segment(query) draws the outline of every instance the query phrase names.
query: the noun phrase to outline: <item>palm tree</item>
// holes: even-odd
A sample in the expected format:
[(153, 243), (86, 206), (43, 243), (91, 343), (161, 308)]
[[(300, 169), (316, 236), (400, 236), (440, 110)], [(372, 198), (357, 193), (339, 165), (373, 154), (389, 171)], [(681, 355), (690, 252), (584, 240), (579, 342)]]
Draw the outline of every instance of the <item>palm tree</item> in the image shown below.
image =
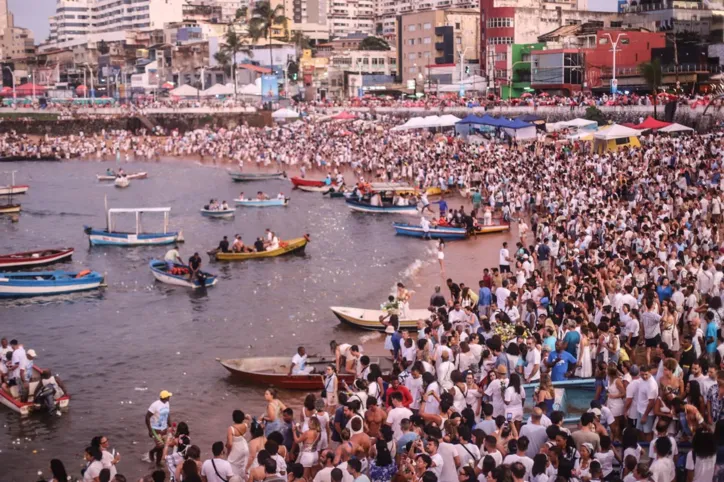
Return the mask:
[(231, 61), (231, 55), (224, 50), (219, 50), (214, 54), (214, 58), (219, 66), (221, 66), (225, 73), (225, 75), (231, 76), (231, 71), (230, 67)]
[(657, 57), (648, 62), (640, 64), (639, 69), (647, 84), (653, 93), (654, 117), (656, 120), (657, 116), (657, 93), (662, 80), (662, 71), (660, 61)]
[(368, 36), (361, 41), (359, 45), (359, 50), (383, 51), (387, 51), (391, 50), (389, 43), (385, 39), (373, 36)]
[(303, 32), (299, 31), (293, 31), (290, 42), (296, 45), (298, 50), (310, 49), (311, 45), (309, 37), (304, 34)]
[(253, 57), (253, 53), (249, 46), (248, 42), (237, 34), (233, 27), (230, 25), (226, 33), (224, 41), (225, 43), (219, 52), (218, 51), (219, 57), (215, 54), (215, 58), (220, 64), (224, 65), (219, 59), (226, 59), (227, 66), (230, 58), (232, 70), (232, 74), (234, 86), (235, 98), (237, 94), (236, 67), (236, 55), (240, 52)]
[(272, 43), (272, 33), (274, 26), (282, 25), (286, 33), (288, 20), (284, 15), (284, 8), (282, 4), (278, 5), (272, 9), (269, 0), (257, 2), (253, 8), (252, 17), (249, 22), (249, 36), (256, 42), (262, 37), (268, 39), (269, 45), (270, 60), (272, 73), (274, 72), (274, 67)]

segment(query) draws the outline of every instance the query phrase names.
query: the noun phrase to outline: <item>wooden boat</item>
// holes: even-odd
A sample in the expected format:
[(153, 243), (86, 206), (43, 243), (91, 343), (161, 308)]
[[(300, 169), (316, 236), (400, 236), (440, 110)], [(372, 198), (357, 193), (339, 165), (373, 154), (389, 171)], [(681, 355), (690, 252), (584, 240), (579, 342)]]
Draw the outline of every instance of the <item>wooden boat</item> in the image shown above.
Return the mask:
[[(176, 273), (169, 272), (167, 262), (155, 259), (150, 261), (149, 267), (156, 280), (168, 284), (196, 289), (204, 287), (210, 287), (215, 286), (218, 280), (217, 276), (201, 270), (202, 280), (196, 278), (192, 281), (188, 279), (188, 267), (177, 264), (173, 266), (180, 272)], [(183, 269), (186, 273), (182, 273)]]
[(303, 185), (299, 186), (296, 186), (297, 189), (307, 192), (321, 192), (323, 193), (328, 191), (332, 188), (336, 186), (335, 185), (327, 186), (329, 185), (317, 186), (308, 186)]
[(271, 173), (249, 173), (237, 172), (229, 171), (228, 173), (234, 182), (247, 182), (282, 179), (287, 176), (285, 172)]
[(115, 187), (120, 188), (125, 188), (129, 187), (130, 183), (130, 180), (126, 177), (117, 177), (114, 182)]
[(0, 205), (0, 214), (4, 214), (17, 213), (21, 211), (21, 205), (19, 204), (7, 204), (3, 205)]
[(234, 203), (238, 206), (245, 207), (270, 207), (281, 206), (286, 207), (289, 203), (289, 198), (285, 198), (284, 200), (278, 199), (259, 200), (257, 199), (247, 199), (243, 200), (239, 199), (234, 199)]
[(351, 192), (331, 191), (333, 192), (326, 192), (322, 194), (325, 195), (329, 194), (330, 199), (331, 198), (350, 198), (352, 194)]
[(406, 236), (430, 239), (455, 240), (462, 240), (467, 238), (467, 232), (465, 228), (450, 227), (446, 226), (430, 227), (427, 233), (424, 232), (421, 225), (414, 225), (403, 223), (393, 223), (396, 234)]
[[(153, 208), (107, 209), (107, 225), (106, 229), (94, 229), (89, 226), (84, 226), (84, 232), (88, 235), (91, 246), (99, 245), (130, 246), (163, 245), (184, 241), (182, 231), (175, 232), (168, 230), (168, 224), (170, 208), (164, 207), (162, 208)], [(146, 213), (163, 213), (164, 217), (163, 232), (157, 232), (145, 233), (141, 232), (141, 225), (142, 215)], [(135, 214), (136, 226), (135, 232), (131, 232), (115, 231), (113, 223), (113, 216), (117, 214), (129, 214), (127, 213)]]
[(325, 180), (314, 180), (306, 179), (298, 177), (292, 177), (290, 180), (295, 187), (303, 186), (314, 187), (321, 187), (325, 186)]
[[(126, 178), (130, 180), (138, 180), (147, 178), (147, 172), (137, 172), (139, 173), (126, 174)], [(115, 181), (118, 176), (101, 175), (97, 175), (97, 181)]]
[[(335, 364), (335, 359), (331, 357), (308, 357), (306, 364), (314, 368), (314, 373), (307, 375), (288, 375), (291, 363), (291, 357), (250, 357), (235, 359), (216, 359), (220, 364), (231, 373), (234, 378), (245, 383), (261, 385), (266, 387), (271, 386), (282, 389), (319, 390), (323, 388), (323, 379), (321, 375), (324, 374), (326, 366)], [(344, 373), (338, 374), (339, 382), (345, 381), (350, 385), (355, 379), (355, 374)], [(385, 360), (371, 359), (371, 363), (378, 363)]]
[(349, 208), (355, 211), (367, 213), (388, 214), (418, 214), (418, 210), (416, 205), (404, 206), (397, 206), (389, 204), (384, 204), (381, 206), (373, 206), (367, 201), (360, 201), (356, 199), (348, 198), (350, 199), (346, 199), (346, 203)]
[(504, 232), (510, 230), (510, 224), (506, 223), (505, 224), (487, 225), (479, 225), (475, 230), (476, 235), (488, 234)]
[(374, 182), (369, 184), (369, 191), (374, 192), (387, 192), (399, 194), (415, 194), (418, 190), (413, 186), (405, 184), (390, 182)]
[[(9, 394), (3, 390), (0, 390), (0, 403), (22, 416), (26, 416), (33, 412), (34, 405), (32, 401), (26, 402), (21, 402), (17, 385), (10, 388), (12, 394)], [(55, 403), (60, 410), (69, 407), (70, 398), (70, 394), (62, 392), (61, 388), (56, 386)], [(29, 384), (29, 393), (34, 393), (40, 380), (43, 369), (40, 368), (34, 364), (33, 369), (33, 375)]]
[(242, 261), (252, 259), (266, 258), (275, 257), (296, 252), (303, 252), (310, 239), (308, 233), (303, 237), (280, 242), (281, 248), (272, 251), (268, 251), (247, 253), (233, 253), (209, 252), (213, 259), (220, 261)]
[(62, 248), (60, 249), (51, 249), (31, 251), (4, 255), (0, 255), (0, 269), (19, 269), (39, 266), (51, 264), (57, 262), (70, 260), (74, 252), (74, 248)]
[(425, 190), (425, 191), (428, 196), (438, 196), (442, 194), (446, 194), (450, 193), (450, 189), (443, 192), (441, 188), (439, 187), (430, 187)]
[[(385, 331), (385, 326), (379, 320), (380, 316), (385, 316), (387, 313), (381, 310), (375, 310), (346, 307), (330, 307), (332, 311), (342, 324), (366, 330), (377, 331)], [(404, 318), (400, 317), (400, 329), (417, 329), (417, 320), (428, 320), (432, 312), (426, 309), (408, 309)]]
[(233, 207), (225, 210), (218, 210), (200, 209), (201, 215), (205, 217), (216, 218), (221, 218), (226, 219), (230, 218), (234, 216), (236, 211)]
[(0, 186), (0, 195), (7, 195), (22, 194), (26, 193), (29, 189), (29, 185), (11, 185), (7, 186)]
[(0, 298), (41, 296), (63, 294), (98, 289), (105, 278), (99, 273), (88, 270), (77, 272), (57, 270), (59, 271), (35, 272), (8, 272), (0, 273)]

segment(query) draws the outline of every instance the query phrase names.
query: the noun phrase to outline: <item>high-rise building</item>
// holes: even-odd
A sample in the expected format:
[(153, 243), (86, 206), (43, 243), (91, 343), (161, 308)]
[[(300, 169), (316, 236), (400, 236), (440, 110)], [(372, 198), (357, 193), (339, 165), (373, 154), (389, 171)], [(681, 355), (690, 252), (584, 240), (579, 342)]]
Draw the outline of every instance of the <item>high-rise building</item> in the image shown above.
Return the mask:
[(281, 5), (284, 9), (284, 14), (288, 19), (288, 29), (290, 33), (294, 31), (299, 31), (312, 40), (325, 40), (329, 38), (328, 7), (332, 0), (272, 0), (272, 6)]
[(0, 61), (11, 59), (16, 59), (26, 57), (34, 53), (34, 37), (32, 31), (26, 28), (19, 27), (14, 25), (14, 16), (9, 10), (8, 4), (7, 0), (0, 0)]

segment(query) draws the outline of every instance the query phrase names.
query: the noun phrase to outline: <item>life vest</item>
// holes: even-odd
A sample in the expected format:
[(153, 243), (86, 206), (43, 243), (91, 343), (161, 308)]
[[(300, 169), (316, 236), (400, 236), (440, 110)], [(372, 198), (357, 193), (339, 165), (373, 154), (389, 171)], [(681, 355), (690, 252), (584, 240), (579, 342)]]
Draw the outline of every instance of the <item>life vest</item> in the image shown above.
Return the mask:
[(91, 274), (91, 270), (83, 270), (76, 275), (76, 278), (82, 278), (90, 274)]

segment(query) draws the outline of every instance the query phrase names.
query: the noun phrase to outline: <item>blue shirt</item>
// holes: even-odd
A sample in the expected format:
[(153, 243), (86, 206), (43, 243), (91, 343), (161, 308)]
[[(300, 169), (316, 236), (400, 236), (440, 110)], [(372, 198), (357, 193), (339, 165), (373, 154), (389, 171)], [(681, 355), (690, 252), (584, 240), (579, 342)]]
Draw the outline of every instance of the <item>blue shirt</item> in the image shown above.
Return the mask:
[(577, 359), (565, 350), (561, 352), (552, 352), (549, 356), (547, 361), (551, 363), (560, 357), (560, 360), (555, 365), (551, 367), (551, 381), (553, 382), (566, 380), (565, 374), (568, 370), (568, 363), (576, 363)]
[(575, 357), (577, 356), (577, 351), (578, 345), (580, 341), (580, 335), (577, 331), (573, 330), (574, 331), (568, 331), (565, 336), (563, 341), (568, 343), (566, 350), (570, 354)]
[(403, 434), (397, 442), (397, 454), (401, 454), (407, 452), (406, 445), (411, 441), (415, 441), (420, 437), (414, 432), (408, 432)]
[(490, 306), (492, 303), (492, 293), (489, 287), (484, 286), (479, 289), (478, 295), (479, 299), (478, 302), (479, 306)]
[(712, 354), (716, 352), (717, 344), (717, 327), (714, 322), (710, 322), (707, 326), (705, 340), (710, 338), (714, 341), (706, 345), (706, 353)]
[(438, 203), (440, 212), (443, 213), (447, 212), (448, 208), (448, 206), (445, 200), (443, 199), (441, 199)]
[(342, 441), (339, 433), (336, 431), (335, 424), (338, 422), (343, 429), (346, 426), (347, 420), (344, 414), (344, 406), (341, 406), (336, 409), (331, 427), (331, 439), (336, 442), (340, 442)]
[(394, 352), (394, 356), (397, 357), (400, 351), (401, 347), (401, 342), (402, 336), (400, 332), (396, 331), (392, 334), (391, 338), (391, 342), (393, 346)]
[(658, 295), (660, 301), (669, 300), (673, 294), (673, 290), (670, 285), (666, 286), (661, 285), (656, 288), (656, 291)]
[(555, 350), (555, 346), (557, 339), (555, 336), (552, 336), (548, 337), (543, 340), (543, 344), (544, 344), (550, 348), (551, 353), (556, 351)]

